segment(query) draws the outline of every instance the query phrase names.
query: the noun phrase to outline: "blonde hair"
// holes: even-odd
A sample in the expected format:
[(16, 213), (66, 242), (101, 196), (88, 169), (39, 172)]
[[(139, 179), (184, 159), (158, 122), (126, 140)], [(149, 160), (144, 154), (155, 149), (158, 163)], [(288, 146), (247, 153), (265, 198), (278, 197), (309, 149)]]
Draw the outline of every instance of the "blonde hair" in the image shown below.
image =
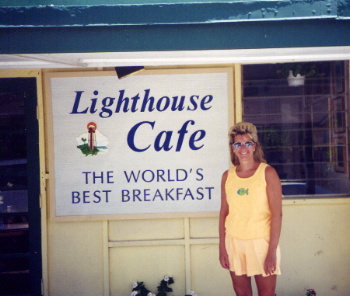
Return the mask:
[(256, 145), (256, 148), (254, 152), (254, 160), (258, 162), (262, 162), (266, 163), (266, 160), (264, 158), (264, 154), (261, 146), (258, 140), (258, 137), (257, 130), (256, 126), (251, 123), (247, 122), (240, 122), (231, 127), (229, 131), (229, 138), (230, 152), (232, 164), (236, 166), (239, 165), (239, 160), (237, 156), (233, 153), (233, 148), (232, 150), (231, 145), (235, 143), (235, 136), (238, 135), (248, 135)]

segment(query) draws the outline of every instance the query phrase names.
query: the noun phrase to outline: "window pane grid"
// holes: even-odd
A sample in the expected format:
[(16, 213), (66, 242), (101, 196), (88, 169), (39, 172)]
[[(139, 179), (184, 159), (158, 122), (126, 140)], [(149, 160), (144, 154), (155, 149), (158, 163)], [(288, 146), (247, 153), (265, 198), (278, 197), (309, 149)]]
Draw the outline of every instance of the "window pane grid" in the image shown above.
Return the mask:
[[(257, 127), (259, 132), (259, 140), (262, 144), (267, 162), (277, 170), (283, 182), (283, 196), (314, 196), (327, 194), (333, 196), (348, 195), (349, 191), (349, 107), (349, 90), (348, 65), (346, 61), (312, 63), (312, 67), (316, 67), (317, 71), (315, 77), (305, 77), (305, 85), (289, 87), (287, 78), (280, 75), (283, 64), (253, 65), (243, 66), (243, 120), (254, 123)], [(310, 67), (311, 63), (298, 63), (305, 67)]]

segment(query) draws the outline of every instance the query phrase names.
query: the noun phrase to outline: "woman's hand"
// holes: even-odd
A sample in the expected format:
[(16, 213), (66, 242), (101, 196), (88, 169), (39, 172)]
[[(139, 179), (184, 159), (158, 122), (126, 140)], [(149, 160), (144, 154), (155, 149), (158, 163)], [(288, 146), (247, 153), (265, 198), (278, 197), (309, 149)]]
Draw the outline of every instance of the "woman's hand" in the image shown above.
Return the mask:
[(265, 274), (270, 275), (274, 274), (276, 271), (277, 261), (276, 250), (272, 251), (269, 250), (267, 256), (265, 260), (264, 267)]
[(220, 263), (222, 267), (229, 270), (229, 262), (227, 253), (225, 248), (220, 248), (220, 253), (219, 257)]

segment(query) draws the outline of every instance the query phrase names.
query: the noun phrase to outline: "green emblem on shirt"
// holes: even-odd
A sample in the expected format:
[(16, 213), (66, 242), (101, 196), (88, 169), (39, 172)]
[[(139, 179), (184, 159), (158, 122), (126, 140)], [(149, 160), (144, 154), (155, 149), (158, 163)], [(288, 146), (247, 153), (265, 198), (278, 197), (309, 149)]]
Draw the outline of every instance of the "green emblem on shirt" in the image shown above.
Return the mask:
[(246, 188), (248, 189), (241, 188), (237, 190), (237, 194), (241, 196), (245, 195), (249, 195), (248, 190), (250, 189)]

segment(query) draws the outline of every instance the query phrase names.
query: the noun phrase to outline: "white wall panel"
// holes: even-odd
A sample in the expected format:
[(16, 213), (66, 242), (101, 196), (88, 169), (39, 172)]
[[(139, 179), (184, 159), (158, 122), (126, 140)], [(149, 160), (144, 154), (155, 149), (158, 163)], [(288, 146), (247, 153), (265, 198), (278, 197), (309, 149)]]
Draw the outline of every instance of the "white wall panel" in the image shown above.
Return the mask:
[(147, 288), (155, 294), (157, 291), (157, 286), (166, 274), (173, 275), (175, 283), (169, 286), (175, 291), (170, 295), (184, 295), (185, 279), (185, 265), (184, 246), (156, 246), (134, 247), (119, 247), (110, 249), (110, 296), (130, 295), (133, 281), (143, 281)]
[(110, 221), (109, 226), (109, 238), (111, 241), (130, 240), (162, 239), (184, 238), (184, 223), (183, 219), (159, 219), (157, 220), (142, 220), (142, 222), (139, 220), (115, 221)]

